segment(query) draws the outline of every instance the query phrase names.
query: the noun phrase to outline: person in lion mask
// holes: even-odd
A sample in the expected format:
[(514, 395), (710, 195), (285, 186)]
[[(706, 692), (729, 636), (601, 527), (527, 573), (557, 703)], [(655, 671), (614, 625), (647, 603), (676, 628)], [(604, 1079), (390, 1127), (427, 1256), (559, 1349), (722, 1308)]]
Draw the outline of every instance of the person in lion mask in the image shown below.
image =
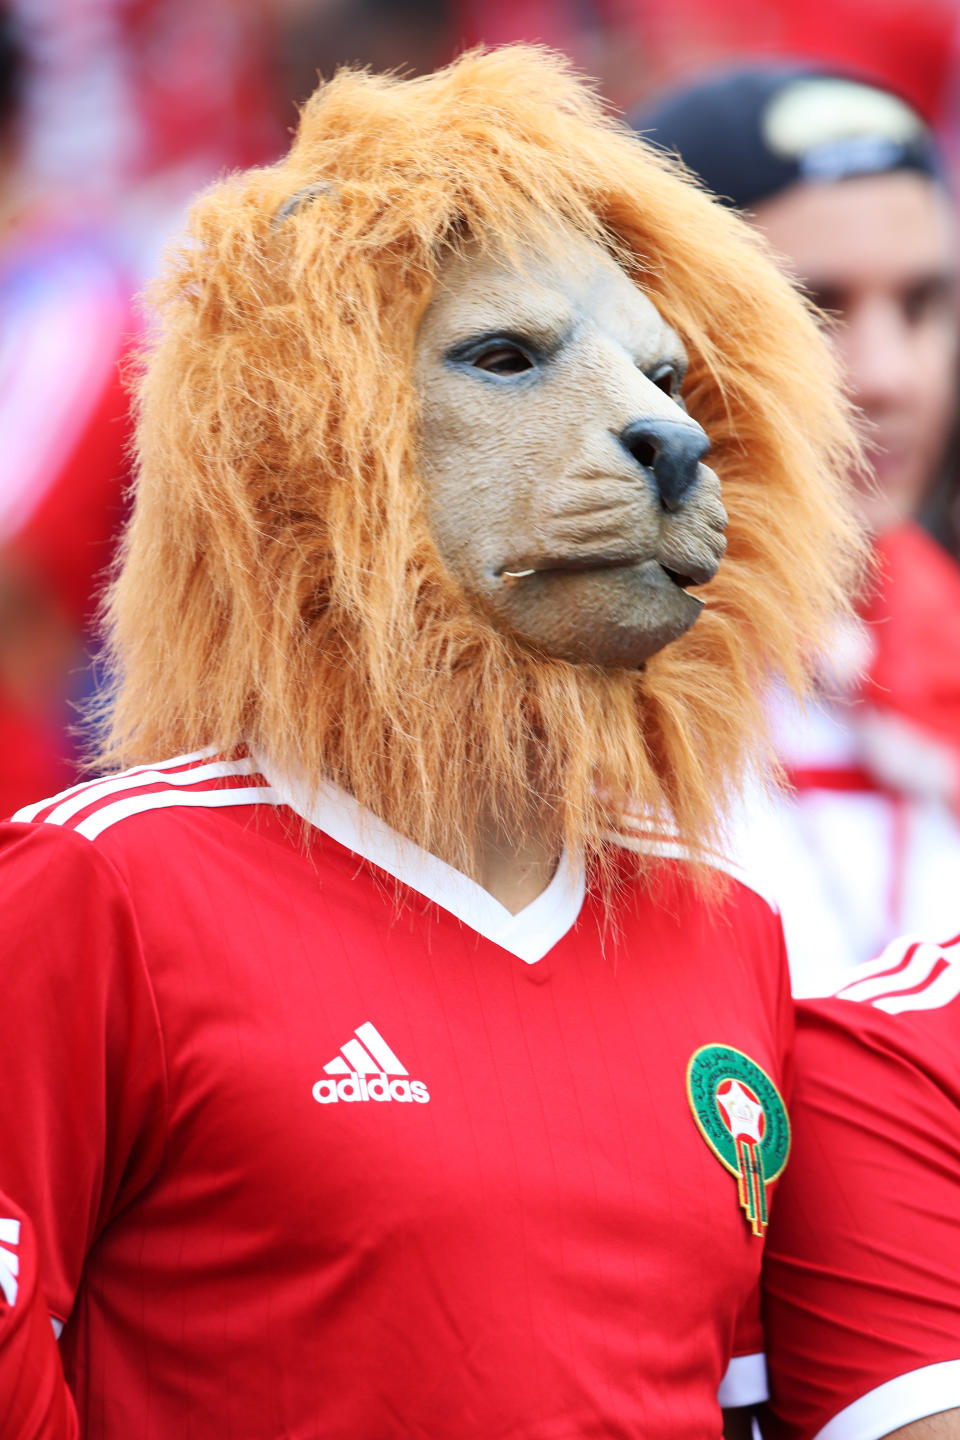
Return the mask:
[(575, 1437), (625, 1435), (700, 1440), (765, 1393), (755, 1297), (770, 1193), (788, 1155), (789, 993), (777, 914), (724, 852), (723, 820), (767, 758), (760, 679), (775, 671), (802, 693), (818, 640), (844, 602), (860, 549), (842, 484), (853, 443), (833, 363), (812, 317), (748, 230), (634, 138), (556, 56), (522, 48), (471, 54), (425, 80), (341, 72), (306, 104), (290, 154), (277, 165), (224, 180), (201, 199), (154, 295), (159, 320), (141, 380), (136, 505), (108, 609), (112, 687), (101, 747), (105, 775), (21, 811), (1, 836), (6, 1026), (0, 1184), (0, 1398), (11, 1435), (123, 1437)]

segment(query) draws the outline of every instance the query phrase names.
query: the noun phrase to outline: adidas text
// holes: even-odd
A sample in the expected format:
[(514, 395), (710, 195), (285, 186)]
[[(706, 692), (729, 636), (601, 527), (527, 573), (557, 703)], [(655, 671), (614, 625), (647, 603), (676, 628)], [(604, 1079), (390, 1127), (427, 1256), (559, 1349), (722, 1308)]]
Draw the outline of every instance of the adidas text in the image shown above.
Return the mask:
[(424, 1104), (430, 1102), (430, 1096), (425, 1084), (421, 1081), (404, 1078), (391, 1078), (385, 1073), (364, 1075), (352, 1072), (338, 1080), (330, 1077), (317, 1081), (312, 1088), (312, 1096), (319, 1104), (346, 1103), (368, 1101)]

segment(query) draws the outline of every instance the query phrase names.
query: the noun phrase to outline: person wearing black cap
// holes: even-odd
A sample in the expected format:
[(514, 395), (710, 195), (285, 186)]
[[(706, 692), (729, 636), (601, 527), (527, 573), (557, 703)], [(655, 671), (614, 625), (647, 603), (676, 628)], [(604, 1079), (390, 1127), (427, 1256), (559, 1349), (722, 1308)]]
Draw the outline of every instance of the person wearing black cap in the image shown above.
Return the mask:
[(723, 75), (668, 98), (639, 121), (649, 139), (676, 152), (719, 198), (752, 216), (811, 297), (840, 320), (835, 332), (855, 400), (871, 423), (865, 434), (872, 473), (862, 499), (864, 518), (878, 532), (914, 514), (942, 457), (952, 419), (957, 338), (955, 234), (946, 180), (935, 144), (921, 117), (896, 95), (845, 76), (792, 65), (741, 70)]
[[(796, 989), (836, 993), (798, 1003), (792, 1151), (772, 1212), (765, 1262), (765, 1326), (771, 1397), (760, 1427), (767, 1440), (960, 1440), (960, 826), (943, 801), (957, 798), (960, 769), (960, 581), (950, 559), (910, 521), (939, 463), (951, 424), (957, 351), (956, 257), (948, 191), (931, 138), (917, 115), (893, 95), (869, 85), (795, 65), (729, 73), (669, 99), (638, 123), (654, 140), (678, 152), (714, 191), (752, 215), (822, 308), (837, 315), (833, 333), (860, 411), (871, 476), (857, 476), (863, 519), (874, 535), (879, 575), (852, 658), (825, 659), (823, 709), (786, 729), (782, 748), (796, 786), (794, 800), (749, 816), (745, 845), (755, 863), (767, 852), (779, 891)], [(843, 972), (868, 944), (888, 941), (880, 958)], [(914, 933), (894, 941), (883, 929), (898, 925)]]
[(960, 863), (960, 683), (954, 658), (960, 651), (960, 574), (953, 560), (912, 521), (940, 466), (954, 421), (958, 347), (958, 256), (951, 197), (935, 143), (921, 117), (899, 97), (872, 84), (805, 64), (780, 63), (725, 72), (671, 95), (633, 121), (650, 141), (678, 155), (718, 197), (752, 218), (830, 322), (853, 401), (863, 416), (864, 470), (854, 476), (863, 521), (874, 536), (878, 577), (861, 603), (862, 626), (841, 636), (823, 663), (823, 706), (803, 716), (778, 705), (781, 754), (794, 797), (752, 817), (745, 835), (746, 859), (761, 866), (779, 894), (797, 993), (820, 993), (905, 931), (950, 931)]

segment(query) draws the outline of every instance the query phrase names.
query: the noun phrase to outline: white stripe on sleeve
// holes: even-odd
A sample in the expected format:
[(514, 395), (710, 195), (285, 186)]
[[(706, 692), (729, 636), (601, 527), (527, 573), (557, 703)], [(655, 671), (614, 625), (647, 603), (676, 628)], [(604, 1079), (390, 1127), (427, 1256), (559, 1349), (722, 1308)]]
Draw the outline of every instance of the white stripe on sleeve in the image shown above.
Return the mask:
[(900, 992), (922, 984), (929, 976), (934, 967), (944, 956), (938, 945), (930, 943), (921, 943), (905, 967), (895, 974), (881, 973), (851, 982), (837, 992), (837, 998), (853, 1001), (868, 1001), (894, 991)]
[(0, 1246), (0, 1287), (8, 1303), (12, 1308), (16, 1303), (18, 1288), (19, 1260), (16, 1254)]
[(760, 1352), (732, 1358), (718, 1390), (717, 1400), (721, 1408), (735, 1408), (756, 1405), (768, 1399), (769, 1393), (765, 1355)]
[(877, 1440), (914, 1421), (936, 1415), (960, 1405), (960, 1358), (927, 1366), (892, 1379), (845, 1407), (818, 1432), (813, 1440)]
[(212, 779), (235, 775), (249, 775), (256, 772), (256, 766), (251, 756), (232, 761), (216, 761), (184, 770), (147, 769), (123, 776), (113, 776), (91, 783), (89, 787), (58, 804), (46, 818), (46, 823), (61, 824), (86, 807), (111, 795), (159, 783), (181, 786), (200, 784)]
[(214, 808), (255, 804), (280, 804), (271, 788), (263, 786), (247, 787), (216, 790), (186, 791), (174, 790), (133, 796), (104, 806), (76, 825), (75, 830), (92, 840), (113, 825), (135, 814), (156, 809), (181, 807)]
[(948, 1004), (960, 994), (960, 963), (953, 962), (922, 989), (910, 994), (898, 994), (888, 995), (873, 1001), (875, 1008), (894, 1014), (912, 1011), (938, 1009)]
[[(14, 822), (30, 822), (45, 808), (63, 801), (76, 794), (100, 783), (100, 779), (92, 779), (79, 782), (54, 795), (24, 806), (12, 816)], [(213, 758), (216, 752), (212, 746), (206, 749), (181, 755), (162, 762), (151, 762), (150, 766), (140, 765), (99, 778), (106, 780), (118, 780), (134, 774), (139, 774), (147, 769), (156, 770), (169, 770), (185, 766), (198, 759), (209, 757)]]

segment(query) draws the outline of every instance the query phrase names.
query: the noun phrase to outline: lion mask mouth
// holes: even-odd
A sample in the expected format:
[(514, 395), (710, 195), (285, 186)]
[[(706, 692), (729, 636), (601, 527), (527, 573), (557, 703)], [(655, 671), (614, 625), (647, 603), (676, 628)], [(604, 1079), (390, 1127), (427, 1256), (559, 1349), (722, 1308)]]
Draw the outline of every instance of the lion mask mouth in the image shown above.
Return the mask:
[(514, 558), (492, 572), (497, 580), (518, 581), (540, 576), (572, 574), (657, 565), (675, 585), (684, 590), (708, 584), (716, 575), (727, 546), (722, 526), (718, 523), (708, 543), (684, 545), (683, 541), (666, 546), (670, 564), (658, 552), (653, 555), (624, 547), (613, 551), (600, 549), (562, 553), (545, 553)]

